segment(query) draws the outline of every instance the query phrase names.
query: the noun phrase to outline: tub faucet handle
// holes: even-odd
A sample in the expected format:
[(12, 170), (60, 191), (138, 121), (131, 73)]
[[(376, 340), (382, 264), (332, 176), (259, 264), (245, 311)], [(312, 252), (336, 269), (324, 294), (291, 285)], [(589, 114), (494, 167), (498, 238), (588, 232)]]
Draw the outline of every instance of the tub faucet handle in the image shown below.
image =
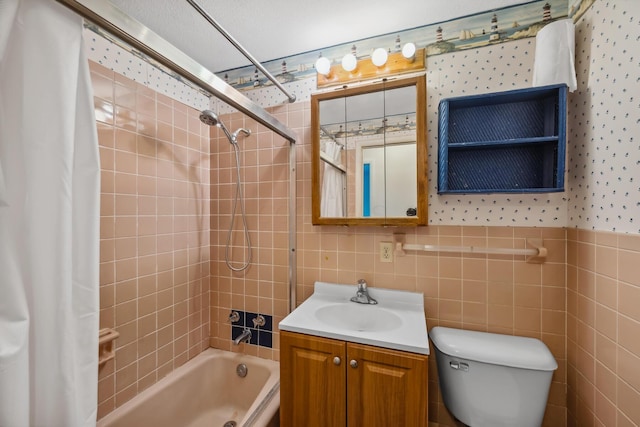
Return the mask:
[(252, 321), (255, 329), (256, 328), (257, 328), (265, 325), (266, 321), (264, 316), (260, 314), (257, 315), (257, 316), (252, 319)]
[(229, 315), (229, 320), (231, 323), (235, 323), (239, 321), (240, 320), (240, 316), (238, 312), (236, 311), (232, 311)]

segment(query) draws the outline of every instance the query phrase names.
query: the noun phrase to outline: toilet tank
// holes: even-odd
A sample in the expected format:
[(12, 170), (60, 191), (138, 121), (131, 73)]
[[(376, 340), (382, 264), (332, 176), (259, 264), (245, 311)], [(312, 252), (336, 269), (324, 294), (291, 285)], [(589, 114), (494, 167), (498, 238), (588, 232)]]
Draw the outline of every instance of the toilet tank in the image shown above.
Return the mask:
[(539, 427), (542, 423), (552, 376), (557, 364), (549, 349), (539, 339), (439, 327), (435, 327), (428, 333), (435, 346), (441, 392), (445, 405), (456, 418), (471, 427), (500, 426)]

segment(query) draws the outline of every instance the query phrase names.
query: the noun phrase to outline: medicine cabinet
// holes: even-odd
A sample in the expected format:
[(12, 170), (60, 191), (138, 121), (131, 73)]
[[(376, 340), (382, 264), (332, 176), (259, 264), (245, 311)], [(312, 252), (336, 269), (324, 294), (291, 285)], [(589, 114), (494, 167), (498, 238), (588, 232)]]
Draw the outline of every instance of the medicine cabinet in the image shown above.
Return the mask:
[(312, 224), (317, 225), (427, 225), (426, 128), (426, 87), (424, 75), (417, 77), (398, 79), (386, 79), (377, 83), (314, 94), (311, 100), (312, 152)]

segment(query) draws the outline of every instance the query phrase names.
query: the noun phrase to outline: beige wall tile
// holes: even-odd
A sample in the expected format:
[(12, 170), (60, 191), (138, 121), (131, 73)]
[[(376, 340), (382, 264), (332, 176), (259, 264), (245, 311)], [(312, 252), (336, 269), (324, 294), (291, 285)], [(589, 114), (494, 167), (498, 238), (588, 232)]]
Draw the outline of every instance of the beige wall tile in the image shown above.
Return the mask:
[(617, 383), (617, 398), (618, 408), (629, 420), (637, 425), (640, 421), (640, 393), (619, 377)]
[[(577, 392), (576, 407), (572, 408), (568, 399), (569, 417), (587, 423), (597, 422), (601, 425), (628, 425), (638, 416), (637, 407), (639, 396), (636, 364), (640, 351), (637, 338), (640, 331), (637, 303), (638, 292), (635, 284), (638, 264), (635, 258), (635, 237), (619, 234), (578, 230), (575, 237), (583, 242), (577, 245), (567, 244), (567, 271), (577, 268), (576, 303), (571, 305), (572, 298), (568, 298), (567, 313), (569, 318), (577, 316), (576, 336), (579, 346), (575, 365), (569, 364), (568, 386), (570, 391)], [(596, 390), (595, 400), (578, 392), (581, 386), (595, 382)], [(595, 354), (595, 377), (590, 376), (594, 373), (590, 354)], [(616, 249), (622, 244), (626, 249)], [(568, 327), (567, 337), (572, 336)]]
[(604, 275), (610, 277), (616, 277), (618, 265), (617, 264), (618, 251), (615, 247), (603, 246), (596, 246), (595, 257), (595, 268), (599, 275)]
[(596, 323), (595, 328), (597, 332), (607, 337), (612, 340), (617, 340), (617, 312), (603, 305), (598, 303), (596, 306)]
[(620, 282), (618, 288), (618, 300), (619, 298), (618, 308), (619, 312), (637, 321), (640, 321), (640, 287)]
[(619, 250), (618, 253), (618, 279), (625, 282), (636, 286), (640, 286), (640, 276), (638, 273), (638, 265), (640, 265), (640, 252), (635, 251)]
[(618, 248), (623, 250), (627, 250), (631, 251), (640, 252), (640, 236), (632, 234), (617, 234), (618, 240)]

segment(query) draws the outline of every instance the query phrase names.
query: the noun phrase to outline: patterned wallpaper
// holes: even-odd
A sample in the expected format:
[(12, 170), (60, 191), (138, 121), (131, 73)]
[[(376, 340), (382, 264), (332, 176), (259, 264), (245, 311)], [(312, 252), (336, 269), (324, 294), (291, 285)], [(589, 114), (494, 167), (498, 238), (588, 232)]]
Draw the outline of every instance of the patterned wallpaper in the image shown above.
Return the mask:
[[(640, 205), (639, 167), (640, 163), (640, 96), (637, 88), (640, 81), (640, 61), (636, 51), (640, 36), (640, 3), (636, 0), (571, 0), (570, 6), (580, 11), (576, 31), (576, 64), (578, 72), (578, 90), (569, 96), (568, 145), (566, 192), (528, 195), (436, 195), (437, 104), (442, 97), (511, 89), (530, 86), (535, 43), (533, 38), (430, 57), (427, 63), (429, 147), (429, 207), (430, 223), (439, 225), (564, 226), (629, 233), (640, 233), (640, 219), (636, 216)], [(85, 33), (86, 48), (91, 59), (197, 109), (206, 108), (213, 104), (221, 113), (233, 111), (221, 102), (212, 101), (197, 90), (150, 65), (143, 60), (87, 29)], [(282, 104), (282, 94), (275, 88), (270, 87), (244, 93), (250, 98), (264, 107)], [(299, 102), (306, 102), (315, 90), (315, 78), (286, 83), (288, 90), (297, 95)]]
[(512, 42), (428, 58), (427, 87), (428, 164), (429, 174), (429, 223), (436, 225), (485, 225), (508, 226), (551, 226), (561, 227), (566, 224), (566, 193), (519, 194), (437, 195), (437, 154), (438, 104), (441, 98), (481, 93), (495, 92), (530, 87), (535, 53), (535, 39), (529, 38)]
[(567, 165), (569, 170), (567, 187), (569, 195), (568, 225), (572, 227), (640, 234), (640, 55), (637, 50), (640, 40), (640, 3), (636, 0), (597, 0), (576, 26), (576, 65), (578, 72), (578, 90), (569, 97), (568, 137), (569, 141)]
[[(369, 38), (304, 53), (277, 60), (268, 61), (263, 64), (298, 101), (306, 101), (316, 86), (314, 62), (320, 54), (337, 63), (347, 50), (353, 52), (360, 58), (366, 58), (374, 48), (382, 46), (396, 52), (406, 41), (412, 41), (419, 47), (425, 47), (429, 56), (475, 49), (482, 46), (498, 44), (535, 36), (538, 30), (548, 23), (565, 17), (572, 11), (582, 10), (584, 5), (595, 0), (537, 0), (522, 4), (479, 13), (443, 22), (405, 30), (392, 34), (376, 35)], [(91, 30), (99, 35), (87, 33), (85, 37), (90, 59), (117, 71), (139, 82), (150, 86), (164, 94), (198, 108), (200, 101), (193, 94), (189, 85), (179, 81), (175, 84), (169, 75), (152, 66), (147, 67), (138, 52), (130, 53), (106, 40), (101, 40), (103, 36), (110, 37), (97, 27), (90, 25)], [(219, 77), (224, 79), (238, 90), (242, 90), (248, 98), (265, 107), (274, 106), (288, 102), (281, 92), (252, 66), (219, 72)], [(231, 108), (212, 99), (212, 106), (220, 114), (232, 112)], [(567, 1), (574, 1), (570, 11)]]
[[(352, 53), (360, 59), (369, 58), (372, 51), (376, 48), (382, 47), (390, 52), (399, 52), (404, 43), (413, 42), (419, 48), (425, 47), (428, 56), (432, 56), (503, 43), (523, 38), (534, 37), (538, 30), (554, 20), (565, 18), (568, 13), (568, 0), (538, 0), (516, 5), (482, 12), (446, 21), (382, 35), (373, 35), (368, 38), (299, 54), (276, 60), (266, 61), (263, 65), (281, 83), (293, 82), (311, 78), (315, 79), (315, 62), (320, 55), (328, 59), (334, 64), (338, 64), (346, 53)], [(247, 66), (221, 72), (217, 74), (235, 88), (242, 91), (253, 90), (257, 87), (267, 87), (273, 84), (252, 66)]]

